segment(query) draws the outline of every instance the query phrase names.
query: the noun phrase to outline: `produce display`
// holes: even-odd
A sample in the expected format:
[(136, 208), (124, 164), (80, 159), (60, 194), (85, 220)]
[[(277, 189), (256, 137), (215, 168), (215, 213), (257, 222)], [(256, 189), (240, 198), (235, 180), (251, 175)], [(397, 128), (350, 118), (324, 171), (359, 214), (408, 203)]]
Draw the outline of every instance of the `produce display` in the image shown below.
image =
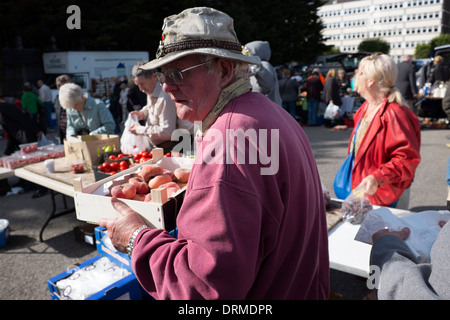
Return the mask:
[[(97, 168), (100, 172), (108, 174), (113, 175), (119, 172), (127, 169), (135, 164), (140, 164), (152, 159), (152, 152), (144, 151), (134, 155), (129, 155), (117, 152), (112, 154), (107, 154), (104, 162), (97, 166)], [(166, 157), (170, 157), (171, 155), (169, 152), (164, 155)]]
[(38, 149), (38, 143), (36, 142), (34, 143), (23, 144), (19, 145), (20, 151), (21, 154), (23, 155), (28, 154), (34, 152), (36, 152)]
[(177, 168), (173, 171), (168, 170), (156, 165), (144, 165), (139, 172), (133, 174), (126, 180), (122, 181), (118, 184), (113, 184), (110, 188), (110, 195), (119, 198), (148, 202), (152, 201), (151, 190), (154, 189), (166, 189), (168, 197), (180, 190), (184, 184), (188, 181), (190, 173), (190, 169), (184, 168)]
[(42, 147), (38, 147), (36, 143), (27, 144), (21, 145), (21, 150), (17, 151), (10, 155), (0, 158), (0, 165), (6, 168), (12, 169), (21, 168), (21, 167), (43, 161), (47, 159), (52, 159), (64, 157), (64, 145), (50, 145)]

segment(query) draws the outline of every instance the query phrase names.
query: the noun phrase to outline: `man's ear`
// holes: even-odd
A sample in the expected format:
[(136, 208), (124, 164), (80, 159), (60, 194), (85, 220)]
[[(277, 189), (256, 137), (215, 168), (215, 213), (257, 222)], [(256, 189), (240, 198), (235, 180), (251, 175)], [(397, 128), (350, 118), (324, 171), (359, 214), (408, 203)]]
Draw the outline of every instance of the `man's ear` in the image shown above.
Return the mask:
[(220, 74), (220, 80), (219, 84), (221, 88), (225, 88), (226, 87), (233, 81), (234, 77), (234, 64), (231, 60), (219, 58), (217, 62), (219, 69), (218, 67)]

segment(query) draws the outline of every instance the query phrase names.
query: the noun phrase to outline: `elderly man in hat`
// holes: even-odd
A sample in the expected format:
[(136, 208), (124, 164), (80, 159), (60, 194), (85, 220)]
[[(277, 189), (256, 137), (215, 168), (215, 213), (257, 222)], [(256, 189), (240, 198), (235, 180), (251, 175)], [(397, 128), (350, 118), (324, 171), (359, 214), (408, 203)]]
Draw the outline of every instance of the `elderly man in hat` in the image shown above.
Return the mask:
[(233, 20), (226, 14), (211, 8), (190, 8), (165, 19), (162, 40), (155, 59), (141, 68), (146, 69), (160, 68), (158, 78), (175, 103), (179, 117), (197, 124), (198, 129), (196, 134), (197, 152), (183, 203), (177, 218), (178, 237), (173, 239), (167, 231), (144, 223), (139, 214), (118, 199), (112, 197), (112, 203), (122, 217), (114, 219), (100, 219), (99, 224), (107, 228), (113, 245), (119, 250), (130, 254), (133, 270), (144, 289), (157, 299), (328, 299), (329, 281), (328, 243), (325, 208), (319, 175), (308, 139), (298, 124), (288, 113), (262, 94), (252, 92), (248, 76), (248, 64), (259, 64), (259, 58), (243, 54), (233, 27)]

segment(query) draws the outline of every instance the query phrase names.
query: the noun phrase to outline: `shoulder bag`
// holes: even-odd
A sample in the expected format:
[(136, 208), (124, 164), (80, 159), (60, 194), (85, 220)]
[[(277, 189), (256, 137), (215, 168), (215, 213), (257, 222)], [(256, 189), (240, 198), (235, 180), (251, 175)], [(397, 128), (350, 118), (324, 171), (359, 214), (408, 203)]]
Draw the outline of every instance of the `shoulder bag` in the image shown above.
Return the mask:
[(356, 136), (357, 131), (359, 126), (359, 121), (353, 137), (353, 145), (347, 157), (337, 172), (334, 181), (334, 190), (336, 195), (338, 199), (346, 199), (349, 194), (350, 194), (352, 190), (351, 183), (352, 172), (354, 159), (355, 155), (354, 152)]

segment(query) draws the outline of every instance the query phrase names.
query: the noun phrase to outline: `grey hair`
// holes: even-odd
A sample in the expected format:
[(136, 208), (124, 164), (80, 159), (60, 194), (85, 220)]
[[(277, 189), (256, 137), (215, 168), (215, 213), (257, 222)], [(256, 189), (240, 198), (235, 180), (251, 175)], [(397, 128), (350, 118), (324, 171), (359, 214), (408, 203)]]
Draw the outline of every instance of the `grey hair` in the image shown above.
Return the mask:
[(82, 99), (84, 94), (80, 86), (74, 83), (68, 83), (60, 87), (59, 94), (59, 99), (61, 106), (65, 109), (73, 109)]
[(132, 69), (131, 75), (132, 79), (135, 79), (139, 77), (144, 77), (146, 78), (151, 77), (149, 76), (157, 71), (156, 69), (144, 70), (140, 69), (141, 66), (147, 63), (147, 61), (140, 61), (134, 65)]
[[(232, 61), (234, 65), (234, 75), (236, 80), (242, 78), (248, 78), (249, 71), (249, 67), (248, 63), (240, 61), (234, 60), (232, 60)], [(201, 60), (200, 60), (202, 63), (207, 61), (207, 60), (211, 59), (211, 56), (207, 55), (201, 55)], [(212, 71), (213, 69), (211, 65), (207, 63), (206, 67), (208, 72)]]

